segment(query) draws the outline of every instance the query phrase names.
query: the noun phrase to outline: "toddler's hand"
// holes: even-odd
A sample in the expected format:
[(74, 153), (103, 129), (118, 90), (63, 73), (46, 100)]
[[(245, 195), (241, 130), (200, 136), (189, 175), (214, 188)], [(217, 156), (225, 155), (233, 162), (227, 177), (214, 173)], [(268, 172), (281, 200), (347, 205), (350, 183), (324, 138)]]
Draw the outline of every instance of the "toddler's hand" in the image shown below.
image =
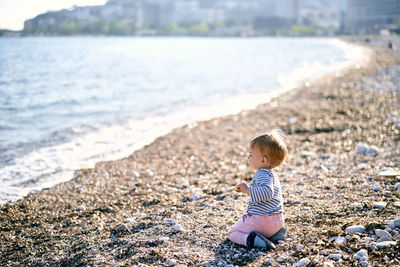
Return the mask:
[(235, 189), (236, 189), (236, 191), (242, 192), (249, 195), (250, 194), (248, 186), (244, 183), (240, 183), (242, 184), (238, 184)]

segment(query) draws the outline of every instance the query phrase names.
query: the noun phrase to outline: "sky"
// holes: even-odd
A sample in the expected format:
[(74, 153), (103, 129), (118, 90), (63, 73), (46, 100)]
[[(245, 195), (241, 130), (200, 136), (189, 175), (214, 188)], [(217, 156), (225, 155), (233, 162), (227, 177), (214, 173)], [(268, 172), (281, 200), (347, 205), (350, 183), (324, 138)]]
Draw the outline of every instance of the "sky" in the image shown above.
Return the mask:
[(33, 18), (38, 15), (44, 13), (48, 11), (60, 10), (66, 8), (70, 8), (74, 6), (103, 5), (108, 1), (106, 0), (0, 0), (0, 29), (17, 30), (23, 30), (23, 25), (25, 20)]

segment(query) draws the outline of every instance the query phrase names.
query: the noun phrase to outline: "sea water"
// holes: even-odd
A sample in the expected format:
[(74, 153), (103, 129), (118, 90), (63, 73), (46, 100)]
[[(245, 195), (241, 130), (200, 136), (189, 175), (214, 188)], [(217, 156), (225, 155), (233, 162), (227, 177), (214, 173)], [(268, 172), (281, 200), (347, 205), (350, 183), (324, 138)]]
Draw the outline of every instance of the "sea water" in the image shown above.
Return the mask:
[(19, 198), (32, 191), (48, 187), (72, 178), (74, 169), (93, 167), (96, 162), (121, 158), (151, 142), (157, 137), (183, 125), (252, 108), (306, 80), (334, 72), (362, 59), (364, 53), (361, 49), (335, 39), (315, 38), (150, 38), (136, 37), (123, 38), (91, 37), (43, 38), (0, 38), (0, 202)]

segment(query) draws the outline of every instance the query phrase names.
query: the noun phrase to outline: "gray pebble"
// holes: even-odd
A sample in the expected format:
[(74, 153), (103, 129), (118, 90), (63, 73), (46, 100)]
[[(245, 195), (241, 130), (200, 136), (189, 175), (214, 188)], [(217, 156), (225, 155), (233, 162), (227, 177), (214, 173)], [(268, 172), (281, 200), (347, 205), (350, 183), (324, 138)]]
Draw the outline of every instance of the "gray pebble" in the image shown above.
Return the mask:
[(307, 258), (304, 258), (302, 259), (298, 262), (297, 262), (295, 266), (307, 266), (310, 262), (311, 261)]
[(378, 192), (382, 190), (382, 187), (378, 185), (374, 185), (372, 188), (372, 189), (374, 192)]
[(393, 241), (391, 237), (385, 236), (381, 237), (375, 242), (379, 243), (389, 241)]
[(283, 263), (285, 260), (285, 258), (283, 257), (279, 257), (277, 260), (278, 263)]
[(396, 218), (392, 221), (392, 222), (395, 228), (400, 228), (400, 217)]
[(368, 254), (367, 250), (363, 249), (359, 250), (356, 254), (355, 253), (353, 257), (356, 259), (360, 259), (365, 257), (368, 258)]
[(178, 232), (182, 231), (182, 226), (178, 224), (176, 224), (172, 227), (172, 231), (174, 232)]
[(369, 147), (367, 146), (369, 145), (364, 144), (360, 144), (357, 148), (357, 154), (363, 155), (367, 153)]
[(375, 232), (375, 234), (379, 237), (390, 237), (390, 238), (392, 237), (390, 233), (388, 231), (380, 229), (376, 229)]
[(379, 149), (375, 146), (369, 146), (367, 152), (369, 154), (377, 154), (379, 153)]
[(353, 225), (355, 226), (350, 226), (346, 228), (346, 232), (349, 233), (365, 233), (365, 227), (362, 225)]
[(341, 259), (342, 255), (340, 254), (329, 254), (328, 257), (329, 259), (338, 261), (339, 260)]

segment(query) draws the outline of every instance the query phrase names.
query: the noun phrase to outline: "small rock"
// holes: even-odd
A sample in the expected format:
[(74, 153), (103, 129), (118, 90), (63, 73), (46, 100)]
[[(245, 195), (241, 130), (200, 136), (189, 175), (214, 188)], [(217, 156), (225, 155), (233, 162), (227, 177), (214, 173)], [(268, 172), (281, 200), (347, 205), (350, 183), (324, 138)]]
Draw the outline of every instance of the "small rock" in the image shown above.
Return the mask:
[(163, 222), (163, 224), (168, 226), (169, 225), (176, 225), (177, 223), (177, 221), (173, 219), (167, 218), (169, 219), (165, 219)]
[(396, 183), (394, 187), (399, 190), (400, 190), (400, 183)]
[(182, 226), (178, 224), (176, 224), (172, 227), (172, 231), (174, 232), (178, 232), (182, 231)]
[(199, 196), (196, 192), (191, 198), (190, 200), (193, 201), (195, 201), (199, 199)]
[(126, 225), (125, 224), (122, 224), (118, 225), (115, 229), (116, 232), (118, 233), (122, 232), (126, 232), (129, 231)]
[(364, 261), (368, 261), (368, 257), (363, 256), (365, 257), (360, 258), (360, 262)]
[(302, 259), (298, 262), (297, 262), (295, 266), (307, 266), (310, 262), (311, 261), (307, 258), (304, 258)]
[(328, 257), (329, 259), (338, 261), (339, 260), (343, 257), (342, 256), (341, 254), (329, 254)]
[(363, 267), (365, 267), (369, 266), (368, 261), (360, 261), (360, 265)]
[(321, 255), (326, 256), (329, 254), (324, 250), (321, 250), (320, 253)]
[(387, 177), (393, 177), (400, 176), (400, 172), (395, 170), (391, 168), (386, 168), (379, 170), (377, 174), (380, 176)]
[(76, 210), (79, 211), (85, 211), (86, 209), (84, 205), (80, 205), (78, 206), (77, 206)]
[(383, 241), (385, 242), (381, 242), (376, 244), (377, 248), (383, 248), (393, 246), (394, 246), (398, 243), (395, 241)]
[(283, 263), (286, 259), (283, 257), (279, 257), (277, 260), (278, 263)]
[(367, 250), (363, 249), (359, 250), (356, 254), (355, 253), (353, 257), (356, 259), (361, 259), (363, 257), (367, 257), (368, 259), (368, 254)]
[(388, 231), (379, 229), (375, 229), (375, 234), (379, 237), (387, 237), (391, 238), (392, 237), (390, 233)]
[(372, 189), (374, 192), (378, 192), (382, 190), (382, 187), (378, 185), (374, 185), (372, 188)]
[(316, 156), (316, 154), (314, 152), (310, 151), (303, 151), (299, 153), (299, 156), (302, 158), (315, 158)]
[(288, 119), (287, 117), (287, 121), (289, 124), (293, 124), (296, 123), (298, 119), (295, 117), (289, 117)]
[(400, 228), (400, 217), (397, 218), (392, 221), (392, 222), (395, 228)]
[(132, 218), (127, 218), (126, 220), (125, 218), (125, 223), (132, 224), (136, 221)]
[(177, 263), (175, 259), (169, 259), (167, 263), (169, 267), (170, 266), (175, 266)]
[(334, 237), (334, 239), (330, 238), (328, 241), (332, 242), (330, 240), (332, 239), (334, 245), (341, 246), (346, 244), (347, 243), (347, 239), (345, 237), (337, 236), (338, 237)]
[(297, 246), (297, 250), (301, 250), (304, 249), (304, 245), (301, 245), (301, 244)]
[(367, 152), (369, 154), (377, 154), (379, 153), (379, 149), (375, 146), (369, 146)]
[(369, 148), (368, 145), (364, 144), (360, 144), (357, 148), (357, 154), (363, 155), (366, 154)]
[(372, 241), (374, 240), (370, 237), (364, 237), (361, 239), (361, 243), (367, 243)]
[(365, 227), (361, 225), (354, 225), (356, 226), (351, 226), (346, 228), (346, 232), (349, 233), (365, 233)]
[(225, 196), (223, 199), (223, 201), (228, 201), (232, 198), (229, 196)]
[(387, 236), (382, 236), (384, 237), (381, 237), (375, 242), (379, 243), (389, 241), (393, 241), (393, 239), (392, 238)]
[(385, 202), (374, 202), (373, 205), (374, 208), (382, 209), (386, 207), (387, 203)]
[(373, 251), (377, 250), (378, 249), (376, 245), (375, 244), (371, 244), (369, 247), (370, 250)]

